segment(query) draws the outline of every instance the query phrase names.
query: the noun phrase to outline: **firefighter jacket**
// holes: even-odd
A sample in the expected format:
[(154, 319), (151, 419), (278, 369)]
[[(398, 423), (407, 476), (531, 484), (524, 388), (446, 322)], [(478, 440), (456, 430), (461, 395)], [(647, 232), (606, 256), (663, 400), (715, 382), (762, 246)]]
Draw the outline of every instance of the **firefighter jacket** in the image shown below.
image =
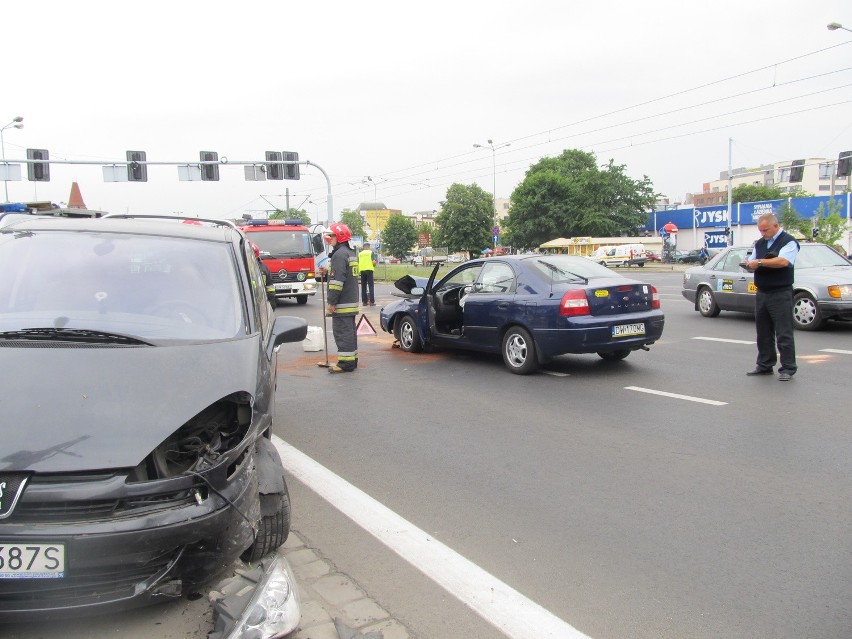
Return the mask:
[(356, 254), (347, 244), (338, 244), (333, 250), (330, 257), (330, 267), (328, 289), (328, 304), (335, 306), (335, 316), (356, 315), (359, 307), (358, 258)]

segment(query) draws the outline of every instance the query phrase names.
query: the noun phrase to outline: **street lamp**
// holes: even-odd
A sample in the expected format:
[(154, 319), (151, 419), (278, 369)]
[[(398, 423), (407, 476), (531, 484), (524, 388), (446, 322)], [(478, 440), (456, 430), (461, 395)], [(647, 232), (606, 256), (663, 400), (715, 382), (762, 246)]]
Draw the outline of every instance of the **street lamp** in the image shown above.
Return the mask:
[[(491, 138), (487, 140), (487, 145), (475, 144), (472, 146), (475, 148), (490, 148), (492, 152), (493, 199), (493, 224), (497, 225), (496, 183), (496, 150), (502, 148), (510, 146), (512, 143), (504, 143), (495, 146)], [(496, 239), (495, 241), (495, 247), (496, 245)]]
[(840, 29), (852, 32), (852, 29), (847, 28), (836, 22), (832, 22), (827, 25), (827, 29), (832, 31)]
[[(24, 117), (18, 116), (0, 129), (0, 150), (2, 150), (2, 160), (5, 172), (8, 168), (5, 161), (5, 145), (3, 136), (3, 132), (8, 128), (22, 129), (24, 125), (22, 123)], [(8, 195), (8, 180), (5, 178), (9, 177), (4, 172), (4, 179), (5, 201), (7, 203), (9, 202)]]

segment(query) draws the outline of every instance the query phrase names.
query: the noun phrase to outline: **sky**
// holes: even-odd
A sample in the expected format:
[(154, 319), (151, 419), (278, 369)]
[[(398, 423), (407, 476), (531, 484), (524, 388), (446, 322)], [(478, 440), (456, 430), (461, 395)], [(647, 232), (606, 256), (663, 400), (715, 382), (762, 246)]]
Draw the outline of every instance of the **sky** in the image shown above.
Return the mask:
[[(832, 21), (852, 29), (852, 3), (847, 0), (718, 0), (710, 4), (676, 0), (611, 0), (607, 2), (468, 0), (417, 2), (164, 1), (122, 2), (39, 0), (4, 10), (0, 126), (23, 116), (24, 129), (7, 128), (3, 134), (6, 160), (25, 158), (27, 148), (48, 149), (51, 159), (91, 163), (51, 165), (51, 182), (19, 182), (7, 182), (9, 201), (67, 201), (73, 180), (78, 182), (87, 207), (116, 213), (179, 214), (220, 219), (263, 215), (271, 209), (289, 206), (306, 210), (316, 221), (327, 220), (330, 187), (333, 214), (375, 200), (406, 213), (439, 210), (451, 183), (474, 184), (507, 199), (535, 161), (575, 148), (594, 153), (601, 166), (611, 159), (635, 179), (649, 178), (660, 195), (679, 202), (727, 169), (811, 157), (833, 158), (852, 147), (852, 32), (825, 28)], [(202, 151), (213, 151), (233, 162), (263, 162), (267, 150), (298, 152), (303, 164), (299, 181), (246, 181), (241, 164), (221, 165), (219, 182), (180, 182), (175, 165), (150, 165), (147, 183), (104, 183), (102, 165), (125, 160), (126, 150), (145, 150), (149, 162), (194, 162)]]

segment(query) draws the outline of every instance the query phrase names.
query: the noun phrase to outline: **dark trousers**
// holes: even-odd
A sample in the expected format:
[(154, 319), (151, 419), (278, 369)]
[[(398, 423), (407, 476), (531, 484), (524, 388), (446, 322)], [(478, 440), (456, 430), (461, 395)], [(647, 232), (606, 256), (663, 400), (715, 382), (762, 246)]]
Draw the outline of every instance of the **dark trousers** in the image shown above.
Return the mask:
[(375, 304), (374, 283), (374, 270), (360, 270), (361, 282), (361, 289), (362, 305)]
[(357, 339), (355, 314), (345, 314), (341, 315), (335, 314), (332, 317), (332, 331), (338, 354), (338, 358), (337, 365), (344, 370), (351, 371), (356, 369), (358, 362)]
[(758, 353), (757, 360), (757, 368), (764, 369), (773, 368), (777, 363), (776, 346), (780, 356), (781, 370), (791, 373), (795, 373), (797, 369), (795, 350), (794, 334), (792, 310), (793, 306), (793, 296), (792, 289), (784, 289), (779, 291), (757, 292), (755, 303), (755, 315)]

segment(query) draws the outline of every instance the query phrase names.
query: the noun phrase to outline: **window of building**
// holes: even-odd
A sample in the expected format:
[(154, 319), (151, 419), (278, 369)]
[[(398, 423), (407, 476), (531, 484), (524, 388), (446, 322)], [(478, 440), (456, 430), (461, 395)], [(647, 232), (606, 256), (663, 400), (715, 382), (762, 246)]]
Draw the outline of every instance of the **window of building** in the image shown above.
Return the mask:
[(829, 191), (831, 190), (831, 186), (829, 185), (819, 185), (819, 187), (818, 187), (820, 191)]
[[(791, 171), (791, 167), (788, 167), (779, 169), (779, 177), (778, 181), (783, 183), (784, 182), (789, 182)], [(787, 189), (782, 189), (785, 190)]]
[(822, 180), (827, 179), (831, 179), (832, 171), (833, 167), (833, 163), (819, 163), (819, 179)]

